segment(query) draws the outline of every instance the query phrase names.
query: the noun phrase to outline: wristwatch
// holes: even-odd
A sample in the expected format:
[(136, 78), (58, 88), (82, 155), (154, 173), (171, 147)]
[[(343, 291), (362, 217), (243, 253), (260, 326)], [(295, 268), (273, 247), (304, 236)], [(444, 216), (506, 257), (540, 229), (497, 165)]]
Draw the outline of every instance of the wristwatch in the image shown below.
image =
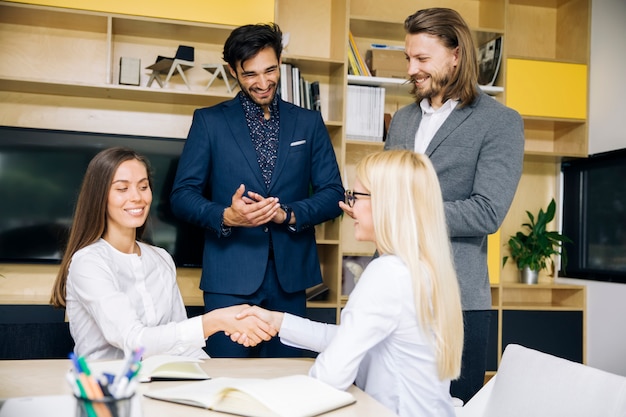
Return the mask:
[(281, 223), (288, 226), (292, 216), (292, 209), (288, 206), (284, 204), (281, 204), (281, 209), (285, 211), (286, 215), (286, 219)]

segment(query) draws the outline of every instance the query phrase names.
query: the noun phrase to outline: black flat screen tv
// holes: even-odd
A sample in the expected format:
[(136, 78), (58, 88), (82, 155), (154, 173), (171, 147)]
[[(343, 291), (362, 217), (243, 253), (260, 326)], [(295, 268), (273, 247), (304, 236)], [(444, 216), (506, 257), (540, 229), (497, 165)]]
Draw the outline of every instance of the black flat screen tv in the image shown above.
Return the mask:
[(169, 197), (177, 166), (185, 141), (181, 139), (146, 137), (54, 130), (23, 128), (0, 126), (0, 263), (60, 263), (67, 239), (76, 200), (87, 165), (94, 155), (103, 149), (116, 146), (127, 146), (146, 156), (150, 161), (154, 179), (153, 190), (153, 200), (144, 238), (147, 242), (164, 248), (172, 255), (178, 267), (202, 267), (203, 231), (199, 228), (177, 219), (170, 210)]
[(563, 184), (563, 225), (562, 232), (574, 242), (565, 246), (568, 256), (568, 263), (564, 271), (560, 271), (559, 275), (569, 277), (611, 282), (626, 283), (626, 149), (592, 155), (588, 158), (562, 162)]

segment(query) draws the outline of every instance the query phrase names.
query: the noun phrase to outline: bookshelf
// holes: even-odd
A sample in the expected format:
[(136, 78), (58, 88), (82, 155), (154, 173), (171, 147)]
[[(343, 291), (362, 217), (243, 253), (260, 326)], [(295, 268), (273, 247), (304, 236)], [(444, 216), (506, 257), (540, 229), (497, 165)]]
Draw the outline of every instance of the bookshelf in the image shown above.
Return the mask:
[[(503, 40), (503, 55), (499, 73), (493, 86), (483, 89), (497, 100), (519, 111), (524, 120), (526, 143), (523, 175), (510, 211), (500, 230), (498, 258), (505, 254), (504, 244), (524, 220), (526, 210), (533, 212), (546, 205), (553, 197), (558, 200), (559, 161), (565, 157), (583, 157), (587, 155), (586, 72), (589, 61), (590, 2), (586, 0), (549, 1), (545, 0), (427, 0), (417, 4), (407, 0), (390, 0), (383, 5), (374, 0), (351, 0), (349, 26), (361, 55), (365, 53), (372, 43), (399, 46), (404, 46), (403, 20), (418, 9), (433, 7), (450, 7), (460, 12), (471, 28), (476, 46), (501, 36)], [(505, 344), (517, 341), (547, 349), (582, 362), (585, 358), (585, 287), (557, 285), (544, 271), (537, 286), (518, 285), (518, 270), (510, 263), (500, 271), (499, 280), (491, 285), (493, 316), (491, 356), (489, 370), (495, 371)], [(390, 113), (411, 102), (401, 79), (349, 75), (347, 83), (382, 86), (388, 89), (386, 111)], [(545, 320), (558, 327), (553, 331), (575, 346), (575, 353), (559, 351), (557, 347), (544, 344), (547, 334), (532, 338), (519, 327), (520, 320), (527, 312), (531, 327)], [(346, 141), (344, 167), (348, 180), (352, 180), (353, 166), (363, 153), (378, 149), (370, 145)], [(342, 224), (341, 242), (344, 254), (366, 253), (371, 249), (352, 241), (350, 225)], [(567, 104), (563, 103), (562, 91), (568, 92)], [(528, 71), (542, 76), (529, 77)], [(557, 105), (550, 97), (562, 103)]]
[[(487, 91), (504, 104), (519, 106), (525, 122), (526, 152), (523, 177), (512, 207), (501, 229), (500, 243), (504, 243), (525, 217), (525, 210), (535, 212), (557, 194), (560, 158), (585, 156), (587, 152), (586, 107), (582, 115), (563, 115), (552, 112), (553, 108), (536, 115), (524, 111), (524, 106), (536, 104), (522, 101), (514, 89), (523, 85), (539, 97), (550, 96), (557, 86), (577, 92), (578, 97), (588, 89), (577, 77), (560, 75), (589, 64), (590, 0), (427, 0), (417, 3), (407, 0), (320, 0), (313, 2), (275, 0), (274, 19), (291, 38), (282, 60), (298, 67), (304, 79), (319, 80), (323, 116), (347, 187), (354, 182), (354, 166), (365, 154), (382, 149), (383, 143), (346, 139), (346, 90), (348, 84), (383, 86), (386, 90), (385, 112), (392, 113), (412, 100), (402, 79), (348, 76), (348, 35), (351, 31), (361, 54), (373, 43), (404, 46), (403, 20), (419, 7), (450, 7), (458, 10), (468, 22), (478, 45), (501, 35), (504, 40), (504, 57), (495, 85)], [(233, 25), (39, 6), (0, 0), (0, 124), (15, 126), (165, 137), (185, 139), (194, 109), (215, 104), (233, 97), (220, 82), (205, 90), (210, 74), (202, 68), (202, 63), (221, 62), (221, 48)], [(517, 284), (517, 271), (509, 264), (501, 271), (499, 283), (492, 284), (493, 309), (497, 317), (497, 352), (501, 352), (503, 330), (508, 325), (503, 311), (576, 312), (584, 336), (584, 288), (555, 285), (549, 276), (542, 275), (538, 286), (524, 287)], [(344, 217), (315, 227), (324, 280), (330, 289), (328, 299), (308, 303), (311, 309), (326, 312), (337, 321), (346, 297), (341, 296), (342, 256), (367, 256), (375, 252), (372, 244), (354, 241), (351, 220)], [(45, 304), (57, 268), (53, 266), (0, 265), (0, 274), (8, 278), (1, 283), (0, 303)], [(188, 71), (191, 92), (177, 75), (167, 88), (145, 87), (148, 75), (143, 69), (154, 62), (157, 55), (172, 56), (181, 43), (195, 46), (196, 66)], [(117, 85), (119, 60), (122, 55), (141, 58), (141, 86)], [(179, 284), (188, 305), (203, 305), (198, 288), (199, 270), (179, 269)], [(515, 70), (518, 61), (536, 71), (544, 65), (554, 66), (554, 75), (548, 81), (528, 84)]]
[[(211, 75), (201, 66), (206, 63), (222, 62), (223, 43), (235, 25), (128, 15), (106, 11), (90, 11), (1, 1), (0, 6), (0, 40), (4, 46), (0, 51), (0, 124), (13, 126), (180, 138), (186, 138), (195, 108), (210, 106), (232, 98), (237, 91), (229, 92), (221, 81), (206, 88)], [(304, 79), (319, 80), (322, 112), (338, 159), (342, 151), (345, 72), (343, 40), (347, 39), (347, 2), (327, 0), (304, 6), (293, 1), (272, 2), (277, 22), (285, 33), (290, 33), (291, 40), (283, 56), (283, 61), (298, 67)], [(5, 304), (46, 304), (58, 267), (54, 265), (38, 265), (0, 264), (0, 273), (7, 279), (2, 282), (0, 301)], [(340, 230), (339, 221), (317, 226), (318, 246), (324, 279), (330, 290), (328, 300), (309, 303), (309, 308), (330, 310), (335, 321), (338, 315), (340, 300)], [(185, 72), (191, 89), (176, 74), (163, 89), (155, 83), (147, 87), (149, 72), (145, 68), (155, 62), (156, 55), (173, 56), (179, 45), (192, 45), (195, 50), (194, 67)], [(187, 306), (202, 306), (202, 295), (198, 288), (200, 269), (178, 268), (178, 280)], [(118, 84), (120, 57), (140, 58), (141, 79), (139, 87)], [(309, 33), (318, 33), (315, 44), (311, 48)]]

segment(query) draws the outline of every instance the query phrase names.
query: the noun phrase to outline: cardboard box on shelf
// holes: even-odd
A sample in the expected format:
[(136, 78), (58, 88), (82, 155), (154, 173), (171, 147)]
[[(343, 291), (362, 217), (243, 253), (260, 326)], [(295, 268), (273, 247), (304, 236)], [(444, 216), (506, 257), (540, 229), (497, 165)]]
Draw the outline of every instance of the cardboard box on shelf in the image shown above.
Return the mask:
[(404, 51), (389, 49), (369, 49), (366, 54), (366, 62), (373, 74), (380, 77), (399, 78), (406, 78), (407, 74), (407, 65)]

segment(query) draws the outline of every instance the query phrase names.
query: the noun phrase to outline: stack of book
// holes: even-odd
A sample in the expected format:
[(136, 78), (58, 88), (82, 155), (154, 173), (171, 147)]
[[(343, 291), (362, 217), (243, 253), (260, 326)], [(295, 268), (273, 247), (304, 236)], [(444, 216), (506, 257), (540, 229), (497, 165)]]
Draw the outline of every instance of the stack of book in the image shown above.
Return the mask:
[(281, 63), (281, 68), (280, 91), (280, 96), (283, 100), (304, 108), (317, 111), (321, 111), (321, 105), (319, 87), (319, 82), (315, 81), (311, 82), (306, 80), (301, 76), (299, 68), (289, 63)]
[(348, 64), (349, 63), (348, 69), (350, 74), (354, 75), (363, 76), (370, 76), (372, 75), (361, 54), (360, 54), (353, 36), (350, 31), (349, 36)]
[(347, 138), (352, 139), (370, 141), (382, 141), (384, 133), (384, 119), (385, 89), (381, 87), (362, 86), (354, 85), (348, 85), (347, 90), (347, 118), (346, 134)]

